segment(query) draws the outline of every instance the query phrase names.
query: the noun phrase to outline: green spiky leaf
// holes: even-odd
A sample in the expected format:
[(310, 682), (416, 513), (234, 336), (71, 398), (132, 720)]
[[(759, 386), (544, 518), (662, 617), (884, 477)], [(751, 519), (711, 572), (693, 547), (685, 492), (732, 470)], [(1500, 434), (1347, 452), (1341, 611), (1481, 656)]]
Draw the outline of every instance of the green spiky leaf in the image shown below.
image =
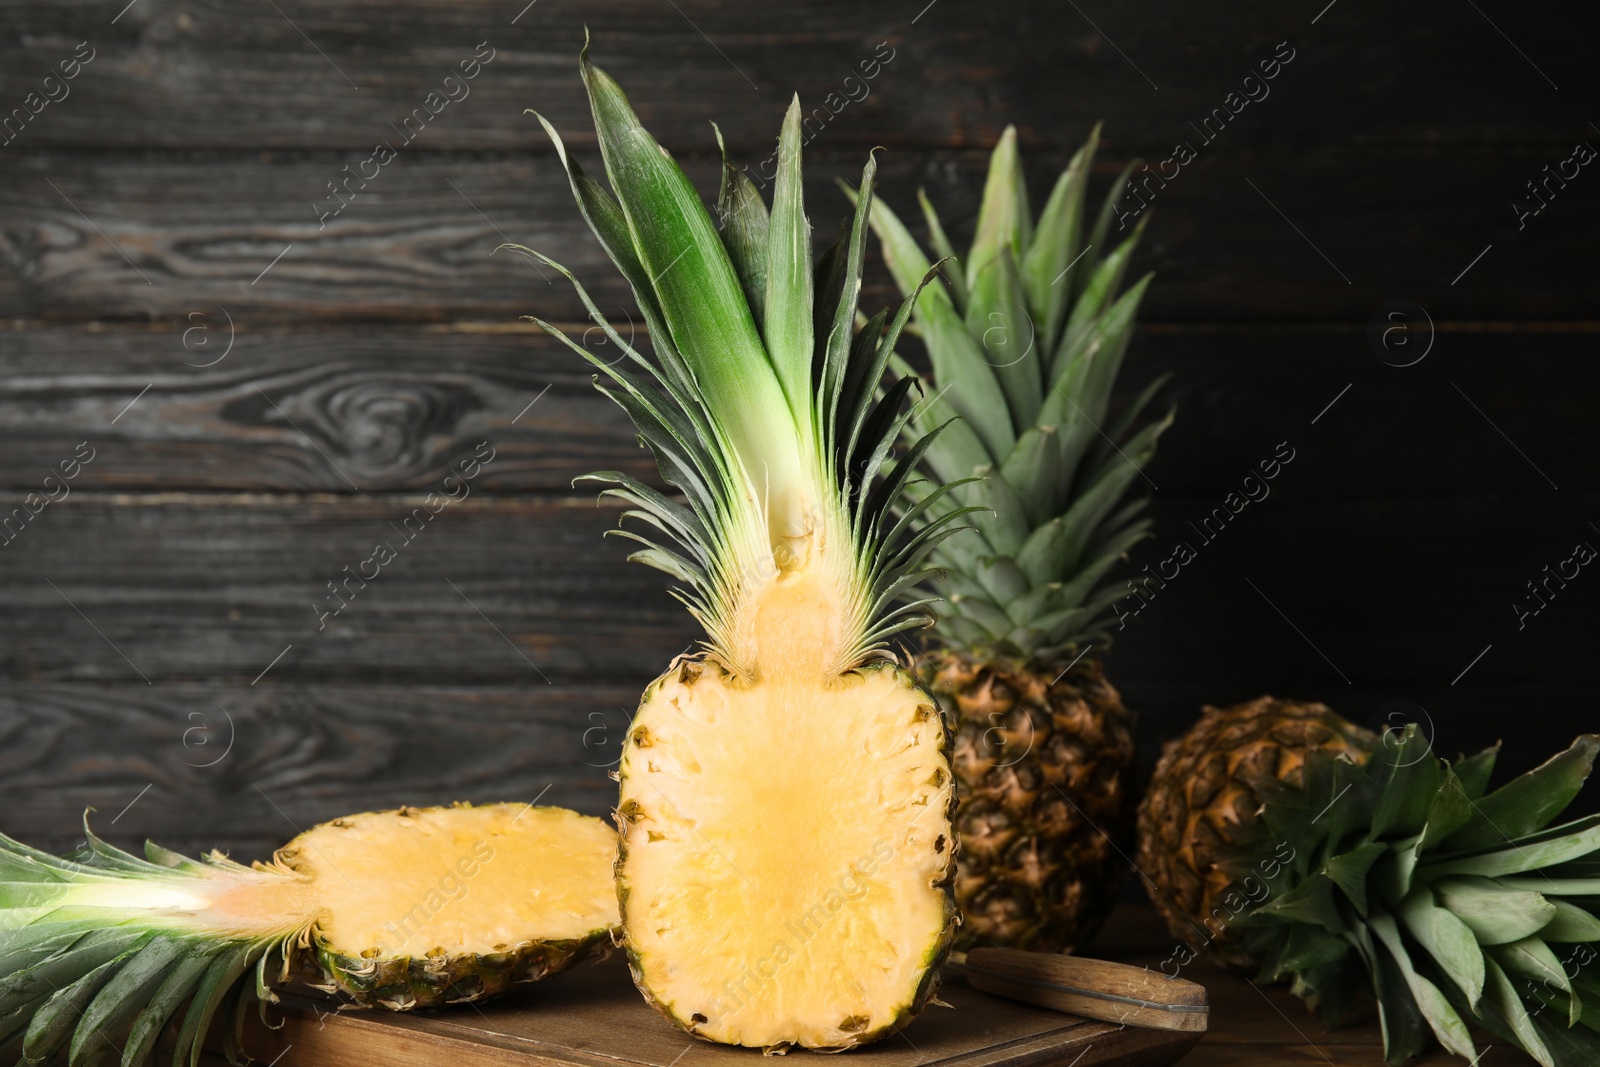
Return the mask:
[[(1130, 237), (1113, 250), (1105, 243), (1113, 196), (1090, 234), (1085, 232), (1084, 203), (1099, 128), (1056, 181), (1036, 226), (1030, 219), (1015, 130), (1007, 130), (993, 152), (971, 249), (959, 257), (927, 196), (918, 194), (933, 250), (944, 259), (942, 280), (924, 289), (914, 308), (932, 370), (915, 430), (958, 414), (968, 429), (929, 451), (929, 471), (942, 480), (977, 475), (995, 484), (969, 486), (951, 502), (991, 510), (971, 518), (981, 537), (952, 539), (930, 558), (944, 575), (930, 584), (947, 598), (971, 597), (977, 571), (1002, 556), (1014, 561), (1031, 586), (1000, 604), (991, 589), (973, 599), (968, 612), (952, 601), (947, 614), (964, 619), (940, 630), (935, 639), (971, 652), (1015, 657), (1045, 670), (1070, 660), (1087, 644), (1109, 641), (1106, 615), (1117, 598), (1114, 573), (1129, 548), (1150, 533), (1149, 520), (1133, 521), (1141, 503), (1125, 500), (1172, 418), (1150, 420), (1143, 414), (1155, 391), (1148, 387), (1119, 411), (1111, 398), (1148, 278), (1122, 293), (1122, 282), (1137, 239)], [(871, 221), (891, 273), (904, 294), (929, 270), (929, 258), (894, 212), (880, 202)], [(1019, 624), (1001, 630), (1001, 612)]]
[[(1369, 983), (1378, 996), (1389, 1063), (1403, 1063), (1433, 1039), (1462, 1056), (1474, 1055), (1460, 1022), (1472, 1018), (1543, 1063), (1559, 1067), (1586, 1066), (1600, 1031), (1590, 1027), (1600, 990), (1567, 955), (1600, 938), (1592, 901), (1600, 895), (1600, 815), (1554, 824), (1588, 773), (1594, 750), (1587, 736), (1537, 770), (1490, 794), (1486, 788), (1497, 749), (1446, 766), (1413, 727), (1382, 738), (1364, 766), (1309, 752), (1299, 784), (1271, 778), (1255, 783), (1265, 806), (1238, 831), (1235, 847), (1219, 855), (1218, 866), (1238, 877), (1290, 846), (1298, 859), (1284, 866), (1286, 882), (1240, 920), (1251, 956), (1262, 963), (1264, 977), (1288, 977), (1297, 993), (1317, 1007), (1349, 991), (1334, 988), (1339, 965), (1326, 939), (1338, 937), (1356, 946)], [(1481, 832), (1480, 809), (1491, 805), (1506, 832), (1493, 839)]]
[(1570, 748), (1483, 798), (1475, 804), (1471, 820), (1442, 843), (1444, 850), (1465, 852), (1501, 846), (1514, 839), (1542, 829), (1570, 804), (1588, 777), (1600, 746), (1600, 733), (1580, 736)]

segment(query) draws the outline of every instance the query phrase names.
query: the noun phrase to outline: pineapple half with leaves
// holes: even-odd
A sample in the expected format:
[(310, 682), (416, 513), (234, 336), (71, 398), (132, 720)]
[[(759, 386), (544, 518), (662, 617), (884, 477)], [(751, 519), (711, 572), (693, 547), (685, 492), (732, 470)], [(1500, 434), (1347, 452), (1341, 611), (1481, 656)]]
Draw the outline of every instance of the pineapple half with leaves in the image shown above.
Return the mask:
[(103, 842), (86, 829), (87, 846), (62, 859), (0, 835), (0, 1050), (19, 1038), (24, 1063), (42, 1063), (64, 1050), (72, 1067), (98, 1063), (119, 1051), (122, 1067), (142, 1065), (177, 1019), (173, 1067), (195, 1067), (213, 1020), (223, 1012), (228, 1058), (237, 1061), (245, 1010), (277, 999), (272, 986), (290, 982), (336, 993), (350, 1006), (408, 1009), (471, 1001), (557, 972), (608, 942), (619, 921), (612, 875), (617, 836), (602, 820), (557, 808), (509, 804), (365, 813), (314, 827), (280, 849), (269, 863), (245, 867), (214, 852), (197, 861), (147, 843), (143, 860)]
[(582, 213), (631, 288), (648, 327), (653, 359), (628, 345), (577, 286), (591, 317), (623, 357), (613, 367), (544, 322), (534, 321), (596, 365), (598, 387), (625, 409), (681, 502), (618, 472), (591, 475), (629, 506), (621, 534), (643, 544), (631, 557), (676, 578), (678, 596), (707, 631), (702, 654), (678, 658), (644, 693), (621, 755), (617, 876), (626, 947), (638, 988), (674, 1022), (695, 1037), (780, 1051), (793, 1045), (838, 1051), (882, 1037), (918, 1011), (931, 997), (956, 919), (950, 893), (955, 847), (947, 731), (936, 704), (892, 656), (891, 636), (929, 621), (922, 605), (901, 603), (901, 592), (922, 580), (921, 560), (953, 523), (897, 514), (893, 506), (929, 442), (926, 438), (891, 463), (913, 379), (877, 389), (911, 307), (854, 328), (875, 162), (863, 171), (861, 204), (846, 237), (814, 262), (801, 191), (801, 113), (797, 98), (783, 119), (773, 206), (769, 209), (748, 178), (725, 162), (718, 228), (684, 172), (642, 126), (617, 83), (587, 60), (580, 60), (610, 190), (579, 168), (547, 122)]
[[(1541, 766), (1491, 791), (1489, 785), (1499, 747), (1450, 763), (1439, 758), (1414, 724), (1376, 737), (1321, 706), (1263, 700), (1207, 713), (1190, 733), (1167, 747), (1141, 807), (1139, 865), (1174, 934), (1198, 953), (1222, 944), (1222, 959), (1255, 967), (1260, 981), (1284, 981), (1331, 1025), (1342, 1020), (1363, 991), (1377, 997), (1387, 1063), (1397, 1067), (1436, 1043), (1468, 1061), (1478, 1062), (1469, 1024), (1476, 1024), (1548, 1067), (1589, 1067), (1600, 1062), (1600, 975), (1595, 968), (1600, 931), (1600, 814), (1552, 825), (1578, 794), (1600, 752), (1600, 735), (1585, 735)], [(1203, 892), (1194, 893), (1196, 872), (1203, 874)]]
[[(938, 483), (960, 482), (953, 501), (985, 509), (971, 518), (978, 531), (941, 542), (931, 559), (944, 573), (930, 584), (948, 603), (929, 642), (927, 677), (955, 724), (961, 855), (955, 893), (965, 918), (957, 946), (1005, 946), (1047, 951), (1071, 950), (1092, 936), (1117, 897), (1134, 810), (1132, 718), (1102, 671), (1100, 653), (1108, 643), (1107, 608), (1127, 591), (1111, 583), (1113, 571), (1151, 524), (1138, 516), (1144, 500), (1123, 501), (1172, 417), (1137, 425), (1161, 380), (1113, 414), (1109, 400), (1149, 278), (1120, 291), (1144, 222), (1113, 248), (1114, 191), (1090, 226), (1083, 209), (1099, 129), (1060, 176), (1036, 224), (1031, 218), (1014, 128), (1007, 129), (993, 152), (972, 246), (959, 258), (926, 195), (919, 195), (933, 246), (940, 256), (939, 278), (916, 298), (915, 321), (931, 359), (930, 393), (907, 428), (915, 436), (959, 416), (926, 451), (926, 464)], [(930, 268), (928, 259), (899, 219), (880, 202), (871, 215), (888, 266), (902, 292), (912, 294)], [(909, 499), (921, 507), (926, 490), (913, 484)]]

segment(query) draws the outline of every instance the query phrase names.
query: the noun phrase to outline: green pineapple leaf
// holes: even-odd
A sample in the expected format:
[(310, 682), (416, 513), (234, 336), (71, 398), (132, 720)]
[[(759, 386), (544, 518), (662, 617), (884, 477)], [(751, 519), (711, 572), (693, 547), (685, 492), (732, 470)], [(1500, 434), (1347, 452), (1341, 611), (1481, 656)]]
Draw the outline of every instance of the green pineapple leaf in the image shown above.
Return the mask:
[[(932, 392), (948, 391), (947, 402), (966, 420), (992, 457), (1004, 458), (1015, 443), (1015, 430), (997, 376), (958, 315), (943, 284), (936, 281), (922, 289), (915, 301), (915, 313), (939, 388)], [(903, 294), (911, 294), (932, 265), (896, 215), (879, 200), (871, 214), (871, 227), (880, 240), (884, 259)], [(844, 185), (853, 204), (858, 193)]]
[(1485, 998), (1495, 1009), (1514, 1034), (1519, 1046), (1544, 1067), (1561, 1067), (1554, 1058), (1511, 980), (1493, 959), (1485, 959), (1487, 975)]
[(1446, 765), (1442, 783), (1430, 803), (1423, 828), (1414, 850), (1418, 856), (1434, 849), (1471, 818), (1472, 802), (1465, 787), (1453, 768)]
[[(1142, 160), (1135, 158), (1130, 160), (1119, 173), (1107, 193), (1088, 237), (1087, 246), (1103, 250), (1099, 253), (1102, 257), (1111, 235), (1111, 224), (1116, 220), (1119, 234), (1126, 227), (1126, 223), (1120, 216), (1117, 206), (1124, 196), (1124, 190), (1131, 187), (1128, 178), (1136, 168), (1143, 165)], [(1136, 225), (1136, 232), (1149, 216), (1142, 212)], [(1075, 287), (1074, 298), (1078, 295)]]
[(1366, 929), (1362, 928), (1356, 933), (1373, 980), (1377, 997), (1386, 1064), (1390, 1067), (1400, 1067), (1425, 1050), (1431, 1029), (1413, 995), (1405, 974), (1391, 954), (1373, 942)]
[(1367, 887), (1369, 873), (1374, 863), (1389, 852), (1388, 846), (1379, 842), (1370, 842), (1334, 857), (1324, 865), (1322, 873), (1336, 884), (1363, 918), (1367, 917), (1368, 911)]
[[(958, 431), (928, 451), (928, 468), (937, 478), (980, 477), (951, 497), (951, 504), (990, 510), (970, 517), (979, 537), (951, 538), (929, 560), (947, 576), (930, 584), (949, 598), (946, 613), (953, 622), (931, 638), (973, 655), (1000, 655), (1044, 671), (1072, 661), (1087, 645), (1109, 642), (1108, 614), (1121, 595), (1113, 574), (1129, 549), (1151, 531), (1148, 519), (1136, 519), (1143, 502), (1125, 500), (1172, 418), (1150, 420), (1145, 412), (1161, 381), (1118, 409), (1111, 397), (1149, 278), (1121, 291), (1137, 232), (1112, 249), (1104, 243), (1117, 197), (1113, 194), (1086, 240), (1084, 204), (1099, 128), (1055, 183), (1035, 226), (1030, 214), (1015, 130), (1006, 131), (992, 153), (974, 237), (968, 255), (960, 258), (926, 194), (917, 195), (932, 246), (942, 261), (933, 265), (896, 214), (880, 201), (870, 216), (890, 273), (905, 296), (933, 268), (938, 277), (915, 297), (914, 321), (932, 364), (926, 394), (911, 425), (917, 432), (959, 415)], [(910, 371), (896, 356), (891, 366)]]
[(1543, 765), (1518, 777), (1476, 803), (1472, 819), (1442, 843), (1443, 850), (1463, 852), (1498, 847), (1509, 841), (1540, 830), (1571, 803), (1588, 777), (1600, 746), (1600, 733), (1578, 737), (1569, 749), (1553, 757)]
[(1098, 124), (1058, 179), (1040, 215), (1033, 237), (1022, 262), (1022, 271), (1029, 312), (1040, 327), (1039, 344), (1041, 352), (1053, 352), (1060, 334), (1076, 276), (1088, 273), (1087, 254), (1091, 249), (1082, 247), (1083, 205), (1100, 130)]
[(810, 403), (813, 344), (813, 263), (810, 228), (804, 214), (802, 199), (800, 104), (795, 95), (785, 115), (780, 136), (772, 212), (768, 227), (766, 317), (763, 339), (775, 367), (791, 412), (804, 412)]
[(966, 263), (968, 289), (976, 291), (979, 274), (1005, 251), (1009, 250), (1015, 260), (1020, 260), (1031, 239), (1032, 222), (1018, 148), (1016, 128), (1008, 125), (992, 152), (974, 238)]
[(1430, 871), (1439, 874), (1466, 874), (1490, 877), (1522, 873), (1552, 866), (1588, 855), (1600, 849), (1600, 814), (1563, 827), (1556, 827), (1537, 835), (1538, 841), (1525, 837), (1512, 842), (1510, 848), (1446, 861), (1431, 867)]
[(1011, 247), (1005, 246), (977, 270), (972, 285), (966, 320), (968, 329), (1001, 384), (1014, 428), (1019, 432), (1034, 424), (1042, 401), (1042, 353), (1035, 323), (1028, 313), (1021, 281)]
[(1409, 724), (1402, 730), (1389, 729), (1382, 735), (1379, 746), (1372, 759), (1379, 772), (1380, 798), (1372, 820), (1370, 835), (1374, 841), (1415, 836), (1424, 829), (1432, 805), (1444, 783), (1444, 766), (1430, 751), (1431, 742), (1423, 736), (1416, 724)]
[(1467, 796), (1474, 801), (1482, 799), (1485, 794), (1500, 750), (1500, 742), (1472, 756), (1461, 759), (1454, 766), (1454, 770)]
[(1562, 899), (1552, 899), (1551, 903), (1556, 907), (1556, 915), (1539, 933), (1546, 941), (1560, 943), (1580, 943), (1600, 941), (1600, 920), (1593, 913)]
[(967, 314), (969, 294), (964, 271), (961, 261), (944, 230), (935, 210), (924, 190), (919, 187), (917, 197), (936, 253), (940, 258), (938, 266), (941, 278), (947, 285), (957, 311), (964, 319)]
[(1467, 1026), (1453, 1008), (1440, 988), (1414, 968), (1393, 918), (1387, 914), (1375, 913), (1368, 919), (1368, 926), (1386, 951), (1403, 978), (1421, 1015), (1441, 1045), (1454, 1054), (1466, 1058), (1476, 1058), (1476, 1053)]
[(769, 212), (758, 190), (746, 174), (730, 162), (720, 129), (712, 123), (723, 162), (722, 175), (717, 202), (717, 213), (724, 245), (733, 264), (757, 327), (764, 331), (764, 312), (769, 272)]
[[(1056, 376), (1068, 353), (1081, 342), (1084, 332), (1092, 326), (1120, 291), (1127, 267), (1147, 224), (1142, 218), (1132, 233), (1109, 255), (1098, 261), (1082, 287), (1054, 350), (1051, 374)], [(1083, 276), (1081, 262), (1077, 274)]]
[(1475, 1006), (1482, 996), (1485, 980), (1484, 955), (1471, 929), (1451, 911), (1437, 905), (1432, 892), (1427, 887), (1419, 887), (1407, 895), (1395, 911), (1409, 934), (1419, 943), (1466, 997), (1469, 1005)]
[(1439, 880), (1434, 886), (1440, 904), (1458, 916), (1473, 932), (1481, 945), (1505, 944), (1537, 933), (1555, 917), (1555, 907), (1539, 892), (1507, 888), (1491, 879), (1474, 876), (1454, 876)]

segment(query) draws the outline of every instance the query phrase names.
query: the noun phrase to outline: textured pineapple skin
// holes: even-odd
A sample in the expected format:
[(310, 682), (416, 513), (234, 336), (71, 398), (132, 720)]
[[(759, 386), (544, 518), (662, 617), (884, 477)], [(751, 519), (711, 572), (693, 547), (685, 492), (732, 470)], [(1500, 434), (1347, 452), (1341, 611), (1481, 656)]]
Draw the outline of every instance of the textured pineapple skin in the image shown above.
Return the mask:
[[(963, 918), (956, 901), (955, 885), (960, 843), (952, 841), (945, 875), (935, 887), (944, 891), (944, 924), (923, 957), (924, 971), (919, 984), (903, 1010), (887, 1024), (853, 1035), (849, 1041), (830, 1047), (812, 1047), (812, 1051), (830, 1053), (847, 1051), (879, 1041), (910, 1022), (933, 1000), (940, 984), (943, 966), (952, 951)], [(618, 941), (625, 953), (634, 983), (643, 998), (681, 1032), (709, 1043), (718, 1043), (700, 1031), (697, 1018), (682, 1018), (673, 1005), (656, 995), (645, 975), (636, 947), (628, 941), (626, 919)], [(668, 679), (691, 683), (703, 670), (724, 670), (714, 659), (681, 657), (643, 691), (639, 708), (647, 708)], [(628, 837), (626, 827), (635, 815), (624, 802), (613, 814), (619, 829), (618, 856), (615, 863), (620, 909), (626, 918), (631, 887), (627, 879)], [(859, 670), (893, 670), (909, 688), (924, 693), (928, 692), (914, 675), (888, 663), (873, 663)], [(930, 694), (928, 704), (943, 726), (943, 751), (950, 754), (953, 742), (950, 718)], [(959, 789), (955, 790), (944, 814), (947, 820), (955, 819)], [(791, 1043), (764, 1048), (766, 1055), (785, 1054), (792, 1047)], [(619, 770), (619, 780), (626, 794), (626, 762)]]
[(1106, 677), (1097, 657), (1086, 657), (1064, 674), (977, 659), (951, 649), (930, 653), (929, 686), (953, 722), (955, 734), (953, 766), (959, 788), (955, 822), (962, 846), (954, 894), (965, 919), (956, 939), (956, 950), (993, 946), (1052, 952), (1071, 951), (1093, 937), (1114, 903), (1124, 874), (1135, 805), (1133, 718)]
[(1214, 863), (1221, 852), (1234, 844), (1239, 830), (1255, 821), (1263, 805), (1254, 782), (1275, 778), (1297, 787), (1303, 784), (1306, 755), (1314, 749), (1364, 762), (1378, 741), (1375, 736), (1319, 703), (1302, 703), (1265, 696), (1225, 708), (1205, 707), (1201, 718), (1185, 735), (1166, 744), (1138, 811), (1137, 866), (1144, 876), (1151, 901), (1174, 937), (1193, 946), (1205, 941), (1204, 953), (1218, 963), (1243, 969), (1253, 966), (1236, 931), (1212, 918), (1234, 881)]
[(611, 931), (602, 929), (583, 939), (527, 943), (494, 954), (442, 954), (419, 957), (377, 959), (353, 957), (323, 942), (297, 950), (292, 966), (296, 977), (310, 987), (346, 997), (354, 1006), (402, 1011), (466, 1003), (501, 994), (516, 985), (535, 981), (565, 971), (584, 959), (610, 950)]

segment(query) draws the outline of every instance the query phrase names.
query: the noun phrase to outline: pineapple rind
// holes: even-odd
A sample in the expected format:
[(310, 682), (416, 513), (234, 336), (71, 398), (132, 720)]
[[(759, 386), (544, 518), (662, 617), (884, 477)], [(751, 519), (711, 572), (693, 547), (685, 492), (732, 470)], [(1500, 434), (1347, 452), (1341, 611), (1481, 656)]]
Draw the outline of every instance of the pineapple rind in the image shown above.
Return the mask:
[(976, 660), (958, 651), (939, 649), (928, 653), (928, 687), (941, 701), (956, 732), (952, 764), (959, 784), (955, 823), (963, 844), (955, 895), (966, 920), (956, 939), (956, 951), (991, 946), (1050, 952), (1072, 950), (1090, 941), (1115, 903), (1125, 871), (1133, 820), (1134, 772), (1133, 719), (1104, 675), (1097, 656), (1085, 656), (1067, 672), (1043, 673), (1018, 662)]
[(1181, 738), (1167, 742), (1139, 807), (1135, 864), (1145, 875), (1151, 901), (1173, 937), (1201, 949), (1216, 962), (1238, 968), (1250, 968), (1253, 961), (1240, 942), (1241, 932), (1228, 918), (1240, 909), (1223, 905), (1234, 885), (1234, 876), (1216, 866), (1216, 859), (1238, 844), (1238, 830), (1255, 819), (1263, 804), (1262, 785), (1271, 778), (1295, 788), (1303, 785), (1307, 758), (1315, 751), (1364, 763), (1378, 742), (1370, 731), (1349, 722), (1321, 703), (1290, 701), (1264, 696), (1252, 701), (1223, 708), (1205, 707), (1200, 720)]
[(312, 950), (299, 950), (294, 965), (300, 982), (324, 992), (342, 995), (354, 1005), (401, 1011), (470, 1002), (496, 996), (517, 985), (537, 981), (571, 968), (583, 959), (609, 951), (612, 929), (604, 926), (582, 939), (525, 942), (506, 952), (375, 959), (351, 956), (319, 940)]

